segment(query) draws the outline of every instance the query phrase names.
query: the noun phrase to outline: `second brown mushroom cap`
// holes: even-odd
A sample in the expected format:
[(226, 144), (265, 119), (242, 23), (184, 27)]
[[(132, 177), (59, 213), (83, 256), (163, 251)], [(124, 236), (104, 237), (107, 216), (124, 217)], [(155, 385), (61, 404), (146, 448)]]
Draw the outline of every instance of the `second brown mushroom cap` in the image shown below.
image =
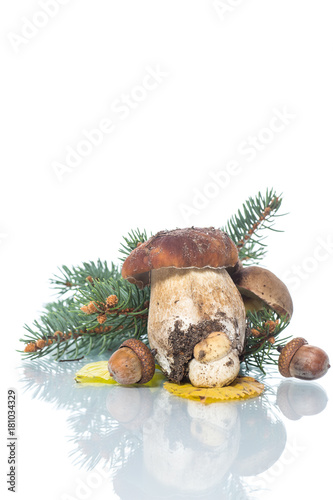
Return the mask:
[(259, 310), (267, 307), (273, 310), (280, 316), (285, 316), (290, 319), (293, 313), (293, 303), (288, 289), (284, 283), (274, 274), (270, 271), (264, 268), (257, 266), (247, 266), (249, 267), (240, 268), (236, 273), (232, 274), (232, 278), (243, 298), (246, 310)]

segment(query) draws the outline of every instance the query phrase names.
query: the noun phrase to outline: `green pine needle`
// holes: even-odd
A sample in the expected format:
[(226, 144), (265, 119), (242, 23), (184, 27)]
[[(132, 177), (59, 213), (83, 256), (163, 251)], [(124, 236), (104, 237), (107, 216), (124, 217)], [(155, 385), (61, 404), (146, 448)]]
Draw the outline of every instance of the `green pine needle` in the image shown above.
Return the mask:
[(133, 250), (137, 247), (139, 243), (143, 243), (152, 235), (148, 236), (146, 230), (141, 231), (138, 229), (129, 232), (128, 235), (123, 237), (124, 242), (120, 244), (119, 252), (124, 255), (119, 259), (123, 262), (132, 251)]
[(94, 280), (96, 281), (111, 278), (117, 279), (121, 277), (120, 271), (117, 265), (112, 262), (109, 265), (106, 261), (102, 262), (99, 258), (96, 263), (91, 261), (80, 265), (81, 266), (74, 266), (70, 268), (64, 265), (59, 269), (60, 273), (54, 276), (50, 281), (53, 289), (57, 290), (59, 295), (62, 296), (68, 292), (72, 292), (87, 286), (89, 281)]
[[(25, 357), (32, 359), (50, 354), (57, 360), (66, 356), (66, 360), (75, 359), (81, 356), (87, 356), (93, 349), (100, 354), (106, 351), (116, 349), (127, 338), (138, 338), (147, 343), (147, 319), (148, 315), (149, 287), (141, 291), (134, 285), (121, 278), (110, 278), (106, 280), (97, 281), (92, 284), (88, 281), (82, 288), (78, 290), (76, 296), (66, 300), (48, 304), (44, 313), (39, 320), (34, 322), (32, 327), (24, 326), (27, 332), (22, 340), (25, 344), (34, 343), (40, 340), (53, 342), (34, 352), (23, 352)], [(87, 315), (80, 308), (90, 303), (105, 304), (107, 298), (111, 295), (116, 295), (118, 299), (117, 305), (107, 311), (106, 321), (101, 324), (97, 318), (105, 312), (102, 307), (95, 313)], [(58, 336), (56, 332), (62, 332)]]
[(239, 259), (246, 265), (251, 265), (257, 263), (264, 258), (266, 251), (266, 246), (263, 240), (267, 237), (262, 233), (265, 229), (276, 231), (273, 227), (277, 216), (282, 216), (277, 214), (282, 202), (281, 195), (277, 195), (273, 189), (267, 190), (264, 196), (260, 192), (254, 197), (249, 197), (242, 206), (242, 210), (240, 210), (228, 220), (226, 225), (222, 228), (230, 237), (237, 246), (239, 254)]
[[(290, 337), (286, 337), (280, 338), (280, 334), (286, 329), (290, 322), (286, 317), (279, 317), (277, 313), (269, 309), (265, 309), (260, 311), (247, 313), (247, 336), (244, 350), (241, 356), (241, 361), (245, 363), (247, 370), (252, 366), (259, 368), (265, 374), (264, 365), (274, 364), (275, 366), (278, 362), (279, 352), (278, 348), (284, 346), (287, 341)], [(273, 323), (275, 323), (274, 331), (270, 331), (270, 325), (274, 326)], [(252, 330), (256, 332), (253, 334)]]

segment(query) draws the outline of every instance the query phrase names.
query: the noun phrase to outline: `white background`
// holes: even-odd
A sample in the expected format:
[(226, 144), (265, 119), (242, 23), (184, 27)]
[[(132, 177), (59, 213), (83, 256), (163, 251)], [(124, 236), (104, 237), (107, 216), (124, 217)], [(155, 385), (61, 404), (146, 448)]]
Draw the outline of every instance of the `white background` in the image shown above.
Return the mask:
[[(19, 343), (24, 323), (31, 324), (51, 296), (48, 280), (61, 264), (71, 265), (98, 258), (117, 261), (120, 237), (137, 226), (152, 231), (190, 226), (222, 226), (247, 198), (271, 186), (284, 197), (282, 212), (289, 212), (275, 226), (285, 232), (268, 234), (268, 255), (262, 263), (287, 282), (293, 296), (295, 313), (288, 333), (306, 337), (310, 343), (321, 346), (332, 355), (332, 312), (333, 229), (331, 219), (332, 118), (333, 114), (332, 29), (333, 2), (245, 0), (220, 2), (220, 8), (211, 0), (67, 1), (47, 15), (42, 1), (20, 0), (1, 2), (1, 186), (0, 237), (3, 401), (9, 385), (16, 387)], [(43, 499), (66, 450), (64, 418), (46, 405), (41, 408), (42, 421), (38, 421), (38, 406), (29, 413), (29, 396), (23, 396), (19, 414), (20, 439), (19, 498), (24, 498), (24, 488), (38, 477), (35, 496)], [(65, 164), (66, 154), (85, 138), (84, 131), (93, 131), (106, 119), (114, 121), (114, 129), (73, 168), (58, 176), (54, 167), (56, 161)], [(306, 435), (313, 460), (297, 465), (306, 474), (326, 470), (318, 456), (328, 439), (326, 427), (311, 430), (300, 425), (299, 436)], [(212, 185), (212, 175), (227, 171), (229, 161), (237, 161), (237, 168), (222, 186)], [(141, 91), (151, 69), (164, 73), (153, 90)], [(266, 132), (277, 112), (289, 116), (279, 131)], [(122, 115), (114, 106), (128, 94), (134, 107)], [(260, 150), (245, 154), (244, 143), (259, 137)], [(2, 443), (2, 477), (7, 467), (5, 447)], [(51, 498), (60, 498), (56, 481)], [(330, 374), (321, 382), (328, 392)]]

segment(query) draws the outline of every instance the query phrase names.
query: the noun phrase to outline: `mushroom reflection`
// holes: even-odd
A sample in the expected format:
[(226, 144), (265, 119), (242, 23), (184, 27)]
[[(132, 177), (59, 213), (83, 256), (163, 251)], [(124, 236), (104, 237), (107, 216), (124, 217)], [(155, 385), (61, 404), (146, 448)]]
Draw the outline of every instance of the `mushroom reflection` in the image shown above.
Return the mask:
[(192, 401), (187, 402), (174, 397), (163, 391), (155, 401), (153, 413), (143, 426), (143, 460), (147, 472), (164, 487), (174, 488), (186, 492), (195, 492), (206, 491), (220, 483), (226, 473), (229, 469), (238, 452), (240, 437), (240, 429), (237, 406), (233, 404), (214, 404), (205, 406)]

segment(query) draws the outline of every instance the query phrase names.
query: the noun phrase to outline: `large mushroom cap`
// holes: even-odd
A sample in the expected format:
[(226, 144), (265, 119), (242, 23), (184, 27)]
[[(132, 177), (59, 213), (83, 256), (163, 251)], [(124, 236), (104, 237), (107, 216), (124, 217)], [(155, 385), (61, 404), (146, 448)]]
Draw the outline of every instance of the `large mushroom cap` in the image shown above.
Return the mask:
[(250, 266), (241, 269), (236, 273), (231, 276), (234, 282), (243, 296), (258, 299), (281, 316), (287, 315), (290, 319), (293, 313), (293, 305), (291, 296), (285, 284), (274, 274), (269, 270), (256, 266)]
[(203, 268), (207, 267), (218, 268), (231, 267), (236, 265), (238, 258), (238, 252), (236, 246), (227, 234), (219, 229), (212, 228), (193, 228), (177, 229), (169, 231), (161, 231), (142, 244), (132, 251), (125, 261), (122, 268), (122, 276), (131, 282), (145, 287), (150, 282), (149, 273), (152, 270), (170, 267), (179, 268)]

